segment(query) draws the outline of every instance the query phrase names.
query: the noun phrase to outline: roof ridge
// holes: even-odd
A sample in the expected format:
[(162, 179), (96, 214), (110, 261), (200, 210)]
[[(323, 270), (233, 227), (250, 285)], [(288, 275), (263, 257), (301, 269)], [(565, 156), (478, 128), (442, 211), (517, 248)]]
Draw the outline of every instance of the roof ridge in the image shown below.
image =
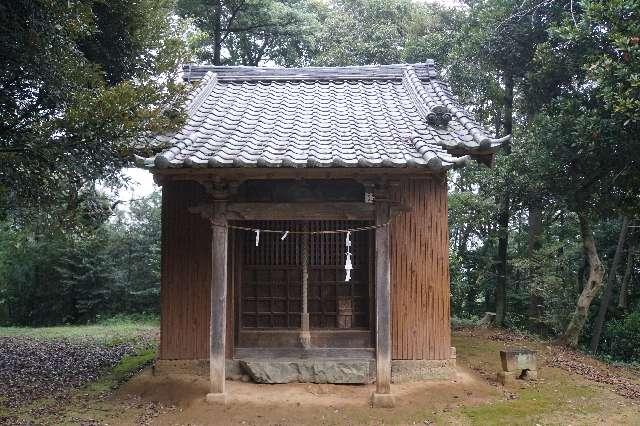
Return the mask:
[[(430, 124), (436, 126), (446, 126), (451, 118), (451, 114), (443, 104), (434, 102), (430, 96), (426, 92), (421, 80), (416, 73), (414, 67), (408, 66), (403, 73), (403, 83), (407, 88), (411, 94), (411, 98), (424, 119)], [(442, 101), (439, 95), (439, 100)]]
[(402, 85), (406, 88), (408, 93), (416, 108), (422, 117), (422, 118), (426, 120), (429, 113), (429, 109), (422, 95), (416, 86), (412, 81), (412, 77), (418, 78), (417, 76), (411, 67), (407, 67), (403, 73)]
[(186, 109), (189, 116), (190, 116), (197, 111), (204, 101), (210, 94), (214, 87), (217, 82), (217, 78), (215, 73), (208, 71), (199, 83), (197, 87), (189, 96), (188, 105)]
[(435, 62), (427, 59), (424, 63), (408, 64), (362, 65), (338, 67), (300, 67), (294, 68), (274, 67), (238, 66), (220, 66), (187, 64), (183, 66), (183, 79), (187, 81), (197, 81), (209, 72), (215, 73), (220, 81), (283, 80), (312, 80), (373, 79), (402, 79), (404, 69), (409, 66), (420, 72), (420, 77), (425, 79), (437, 77)]
[(439, 84), (447, 84), (440, 81), (436, 82), (429, 81), (428, 83), (432, 88), (437, 97), (442, 101), (451, 115), (455, 116), (460, 123), (471, 135), (478, 146), (475, 146), (462, 141), (462, 145), (466, 148), (490, 149), (500, 145), (511, 137), (510, 135), (500, 138), (491, 138), (480, 129), (480, 125), (471, 118), (466, 110), (456, 102), (454, 97), (446, 92)]

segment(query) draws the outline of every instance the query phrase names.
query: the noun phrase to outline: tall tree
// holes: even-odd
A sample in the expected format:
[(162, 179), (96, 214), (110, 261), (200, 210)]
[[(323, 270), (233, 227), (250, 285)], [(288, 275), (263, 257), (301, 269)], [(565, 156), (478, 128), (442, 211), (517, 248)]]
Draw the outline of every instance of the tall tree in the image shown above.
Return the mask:
[(591, 352), (593, 353), (597, 352), (606, 316), (616, 281), (618, 266), (621, 260), (624, 249), (625, 241), (629, 227), (629, 218), (624, 215), (622, 222), (617, 245), (610, 269), (608, 272), (607, 283), (601, 299), (599, 308), (591, 338), (590, 347)]
[(624, 311), (628, 308), (628, 302), (629, 284), (631, 281), (632, 272), (634, 257), (636, 253), (637, 248), (631, 244), (627, 251), (627, 258), (625, 270), (620, 288), (618, 304), (618, 308)]
[(330, 10), (321, 16), (321, 30), (317, 38), (316, 52), (311, 62), (316, 65), (333, 66), (384, 64), (398, 63), (403, 61), (403, 53), (411, 28), (417, 17), (421, 6), (410, 0), (335, 0), (330, 3)]
[(640, 89), (636, 82), (640, 79), (640, 3), (619, 0), (605, 2), (584, 0), (566, 13), (566, 19), (554, 29), (550, 47), (546, 51), (578, 66), (562, 86), (564, 90), (553, 107), (545, 112), (546, 132), (538, 137), (560, 136), (545, 143), (555, 157), (563, 162), (562, 177), (556, 175), (554, 190), (567, 200), (580, 219), (585, 250), (590, 245), (588, 260), (590, 274), (580, 296), (573, 316), (562, 339), (568, 345), (577, 346), (584, 327), (591, 303), (602, 286), (603, 271), (590, 230), (589, 221), (607, 214), (632, 213), (639, 205), (637, 189), (640, 184), (640, 165), (634, 153), (640, 149), (640, 127), (637, 112)]
[(313, 43), (313, 37), (317, 29), (317, 11), (325, 7), (321, 4), (316, 4), (303, 0), (177, 0), (177, 14), (190, 20), (197, 30), (190, 38), (190, 44), (198, 59), (216, 65), (249, 65), (254, 66), (267, 62), (289, 66), (305, 64), (308, 60), (308, 53)]
[[(574, 312), (561, 340), (571, 346), (577, 346), (587, 320), (591, 303), (598, 294), (603, 285), (604, 267), (600, 258), (593, 230), (593, 224), (597, 219), (609, 216), (638, 204), (632, 188), (637, 187), (637, 165), (619, 161), (620, 157), (629, 158), (636, 149), (633, 135), (615, 119), (598, 109), (591, 109), (587, 100), (581, 99), (579, 93), (574, 93), (570, 99), (562, 99), (537, 117), (531, 129), (530, 143), (518, 153), (518, 159), (526, 170), (535, 170), (548, 193), (564, 202), (578, 218), (587, 267), (587, 273)], [(594, 99), (591, 93), (587, 99)]]
[[(487, 107), (479, 118), (494, 127), (496, 134), (518, 134), (515, 124), (517, 119), (520, 125), (525, 125), (530, 115), (525, 109), (526, 103), (516, 104), (527, 90), (529, 74), (534, 65), (533, 59), (538, 45), (546, 41), (548, 28), (563, 5), (549, 2), (533, 5), (528, 1), (496, 0), (487, 2), (469, 2), (469, 11), (449, 60), (452, 64), (449, 72), (455, 85), (474, 85), (483, 89)], [(512, 152), (512, 141), (504, 143), (501, 155), (497, 162), (498, 168), (494, 177), (496, 184), (494, 188), (499, 194), (496, 201), (496, 219), (498, 227), (498, 242), (495, 257), (495, 291), (496, 323), (501, 326), (506, 319), (508, 282), (510, 273), (508, 265), (509, 239), (514, 188), (511, 184), (514, 170), (509, 169), (510, 163), (507, 159)], [(473, 93), (474, 88), (465, 88), (461, 93)], [(477, 76), (484, 73), (485, 77), (482, 81)]]
[(171, 29), (171, 2), (167, 0), (124, 1), (80, 0), (65, 2), (54, 0), (28, 0), (16, 2), (3, 2), (0, 6), (0, 38), (2, 45), (0, 56), (0, 145), (0, 211), (16, 207), (25, 208), (57, 204), (72, 210), (78, 205), (81, 190), (98, 180), (114, 183), (119, 181), (121, 168), (128, 162), (134, 150), (149, 147), (145, 134), (171, 129), (181, 121), (184, 89), (171, 80), (183, 53), (179, 37), (174, 36)]

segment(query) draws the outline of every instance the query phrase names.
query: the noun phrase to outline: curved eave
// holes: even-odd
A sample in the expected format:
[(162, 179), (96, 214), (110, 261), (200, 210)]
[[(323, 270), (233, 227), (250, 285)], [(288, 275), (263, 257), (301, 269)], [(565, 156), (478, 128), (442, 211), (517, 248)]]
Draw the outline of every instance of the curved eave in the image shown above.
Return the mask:
[(477, 141), (474, 135), (474, 141), (460, 141), (440, 144), (441, 146), (451, 152), (463, 152), (466, 154), (475, 155), (494, 154), (501, 148), (503, 144), (511, 139), (511, 135), (508, 135), (501, 138), (492, 138), (481, 132), (478, 132)]
[(287, 169), (291, 170), (310, 169), (402, 169), (423, 170), (435, 173), (444, 172), (452, 168), (461, 167), (469, 161), (470, 156), (456, 157), (447, 155), (444, 160), (442, 156), (429, 151), (424, 153), (422, 161), (408, 160), (402, 163), (384, 160), (374, 161), (363, 159), (359, 160), (355, 163), (347, 163), (340, 159), (334, 159), (327, 161), (310, 160), (304, 163), (293, 163), (285, 161), (273, 162), (260, 158), (254, 161), (236, 160), (230, 163), (210, 160), (205, 163), (196, 163), (192, 160), (178, 161), (171, 161), (160, 155), (150, 158), (136, 157), (136, 166), (152, 171), (157, 170), (183, 170), (192, 169), (207, 170), (236, 169)]

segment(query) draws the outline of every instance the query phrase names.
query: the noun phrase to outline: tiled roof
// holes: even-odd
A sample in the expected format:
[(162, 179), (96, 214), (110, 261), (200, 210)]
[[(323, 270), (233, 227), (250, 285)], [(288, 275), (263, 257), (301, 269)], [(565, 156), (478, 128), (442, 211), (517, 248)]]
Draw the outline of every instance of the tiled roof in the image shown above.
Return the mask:
[(505, 139), (493, 139), (455, 100), (446, 84), (438, 80), (433, 61), (424, 64), (327, 68), (185, 67), (185, 80), (200, 82), (189, 98), (187, 123), (176, 133), (157, 138), (167, 149), (154, 157), (140, 160), (143, 166), (150, 168), (283, 167), (421, 167), (436, 171), (463, 164), (468, 158), (466, 154), (491, 155)]

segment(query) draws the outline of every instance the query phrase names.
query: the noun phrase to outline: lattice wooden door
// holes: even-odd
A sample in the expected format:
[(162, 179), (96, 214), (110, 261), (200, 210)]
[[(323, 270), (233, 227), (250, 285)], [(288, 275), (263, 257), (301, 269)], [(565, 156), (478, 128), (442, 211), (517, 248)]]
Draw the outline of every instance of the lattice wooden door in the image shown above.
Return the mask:
[[(242, 329), (273, 331), (287, 329), (299, 329), (301, 325), (302, 265), (301, 246), (303, 239), (300, 234), (290, 234), (282, 241), (282, 234), (261, 232), (258, 247), (255, 243), (255, 233), (250, 231), (239, 231), (240, 249), (239, 263), (238, 318)], [(312, 330), (363, 330), (369, 328), (371, 299), (371, 242), (373, 233), (369, 231), (352, 233), (353, 268), (351, 281), (345, 283), (345, 234), (322, 234), (309, 236), (309, 253), (308, 308), (310, 316), (310, 326)], [(242, 222), (242, 225), (258, 229), (297, 230), (329, 230), (349, 228), (367, 225), (367, 222), (345, 221), (262, 221), (258, 222)]]

